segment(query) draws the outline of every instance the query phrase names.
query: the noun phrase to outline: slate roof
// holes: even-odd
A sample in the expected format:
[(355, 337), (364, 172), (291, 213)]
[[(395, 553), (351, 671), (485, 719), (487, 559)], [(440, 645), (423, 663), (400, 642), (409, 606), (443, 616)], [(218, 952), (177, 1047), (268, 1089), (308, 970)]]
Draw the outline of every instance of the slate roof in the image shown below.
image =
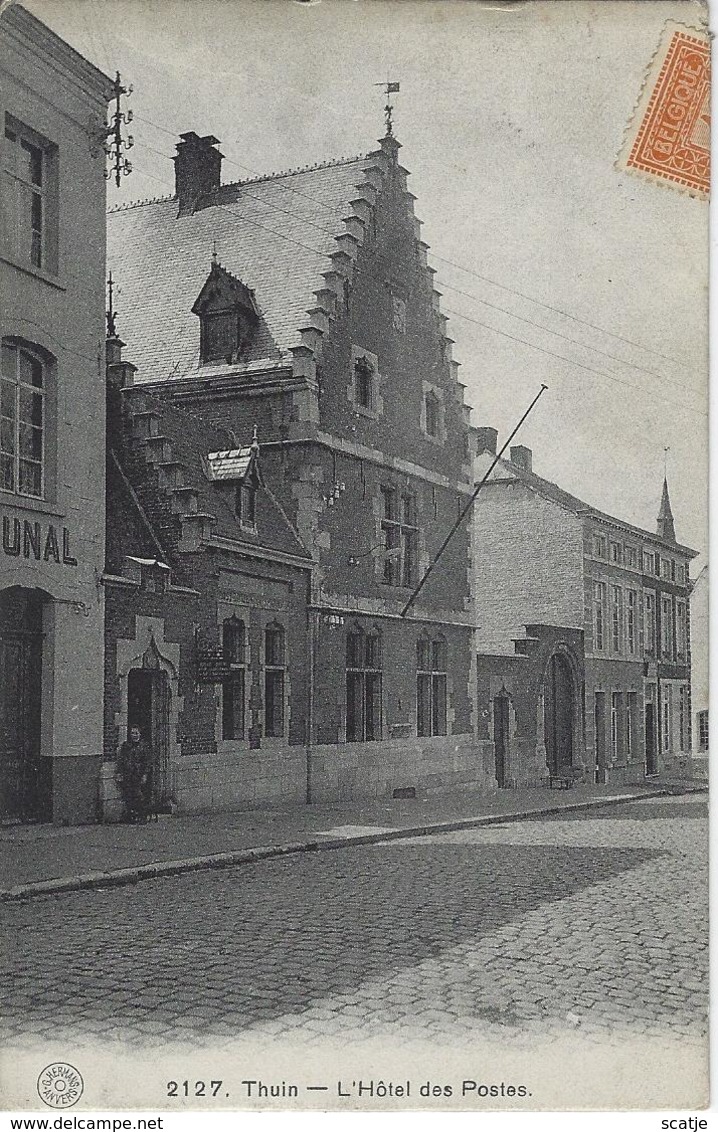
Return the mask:
[(201, 207), (191, 215), (179, 217), (176, 197), (124, 206), (108, 213), (108, 265), (118, 286), (118, 331), (128, 346), (128, 356), (140, 364), (137, 381), (157, 380), (194, 374), (199, 364), (199, 320), (191, 310), (210, 272), (215, 241), (219, 263), (254, 291), (261, 322), (246, 361), (288, 361), (290, 347), (300, 344), (298, 329), (309, 324), (307, 311), (316, 305), (314, 291), (323, 286), (322, 272), (332, 269), (329, 255), (340, 250), (334, 239), (346, 231), (341, 220), (352, 213), (349, 202), (357, 197), (367, 157), (357, 157), (294, 172), (227, 185), (201, 200)]
[[(184, 485), (195, 489), (198, 496), (198, 511), (216, 516), (214, 535), (272, 551), (278, 551), (311, 560), (310, 555), (273, 494), (262, 481), (260, 474), (256, 500), (256, 533), (248, 533), (240, 524), (234, 509), (235, 482), (210, 482), (206, 470), (208, 454), (226, 448), (228, 437), (227, 431), (185, 408), (180, 408), (168, 401), (163, 401), (156, 407), (160, 416), (159, 431), (171, 441), (173, 459), (182, 464)], [(261, 443), (257, 462), (261, 470)]]
[[(665, 547), (680, 551), (690, 558), (696, 557), (698, 552), (686, 546), (665, 538), (655, 532), (637, 527), (617, 517), (608, 514), (562, 489), (558, 485), (539, 476), (533, 472), (528, 472), (507, 460), (500, 459), (488, 482), (494, 483), (522, 482), (542, 496), (579, 515), (589, 515), (610, 524), (616, 525), (642, 538), (650, 540)], [(487, 453), (483, 453), (475, 460), (475, 477), (477, 484), (488, 469), (493, 458)]]
[(257, 449), (250, 445), (235, 449), (207, 453), (208, 474), (211, 481), (243, 481), (250, 470)]

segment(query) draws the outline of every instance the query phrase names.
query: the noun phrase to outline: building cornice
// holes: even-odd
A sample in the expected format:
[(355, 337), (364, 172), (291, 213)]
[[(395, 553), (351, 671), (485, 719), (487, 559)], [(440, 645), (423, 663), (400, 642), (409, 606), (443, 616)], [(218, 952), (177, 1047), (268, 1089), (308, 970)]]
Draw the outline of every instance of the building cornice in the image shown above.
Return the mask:
[(112, 80), (25, 8), (14, 2), (4, 10), (0, 24), (0, 33), (6, 39), (31, 52), (35, 57), (39, 55), (65, 77), (73, 79), (85, 94), (89, 94), (108, 102), (111, 96)]

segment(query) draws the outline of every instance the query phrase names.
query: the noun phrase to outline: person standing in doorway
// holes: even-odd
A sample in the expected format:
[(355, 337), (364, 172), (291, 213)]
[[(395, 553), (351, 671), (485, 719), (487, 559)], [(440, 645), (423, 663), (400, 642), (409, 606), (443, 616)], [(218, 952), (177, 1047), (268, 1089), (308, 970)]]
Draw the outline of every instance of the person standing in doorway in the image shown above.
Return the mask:
[(152, 755), (150, 746), (142, 737), (140, 729), (134, 725), (130, 730), (130, 738), (122, 744), (118, 759), (118, 772), (125, 809), (125, 820), (132, 823), (140, 823), (148, 820), (151, 807), (151, 779)]

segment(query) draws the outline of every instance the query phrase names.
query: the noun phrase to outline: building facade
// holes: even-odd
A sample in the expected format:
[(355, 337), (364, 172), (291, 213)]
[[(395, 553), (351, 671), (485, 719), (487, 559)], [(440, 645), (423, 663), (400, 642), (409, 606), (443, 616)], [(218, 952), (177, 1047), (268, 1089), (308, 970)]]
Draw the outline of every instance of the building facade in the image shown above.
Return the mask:
[(709, 748), (709, 566), (705, 565), (691, 586), (690, 599), (690, 627), (691, 708), (692, 714), (692, 750), (696, 760), (696, 769), (704, 762), (704, 773), (708, 772), (704, 761), (707, 757)]
[[(476, 501), (474, 516), (474, 553), (481, 726), (498, 747), (501, 779), (534, 785), (548, 777), (565, 774), (595, 782), (637, 782), (670, 768), (691, 749), (688, 564), (696, 553), (677, 542), (666, 483), (655, 533), (632, 526), (581, 501), (533, 473), (531, 450), (515, 445), (509, 461), (501, 460)], [(496, 452), (496, 432), (479, 428), (475, 433), (477, 474), (484, 474)]]
[[(243, 183), (221, 184), (217, 139), (187, 133), (177, 145), (175, 195), (118, 210), (109, 215), (109, 264), (122, 289), (122, 334), (139, 369), (127, 405), (150, 395), (163, 405), (194, 414), (229, 436), (233, 450), (249, 444), (254, 428), (260, 439), (262, 477), (311, 562), (306, 618), (307, 658), (300, 665), (308, 684), (304, 725), (288, 735), (303, 767), (301, 787), (312, 802), (473, 785), (490, 789), (494, 782), (490, 742), (476, 742), (468, 522), (463, 524), (407, 615), (404, 607), (455, 521), (472, 488), (468, 446), (468, 414), (440, 307), (395, 138), (386, 136), (377, 150), (364, 157)], [(218, 745), (210, 735), (185, 742), (187, 756), (211, 766)], [(197, 537), (203, 551), (217, 542), (217, 509), (209, 506)], [(255, 750), (265, 750), (260, 705)], [(242, 777), (247, 756), (238, 748), (237, 775)]]
[(44, 819), (62, 823), (94, 820), (102, 749), (101, 703), (102, 699), (104, 516), (104, 298), (105, 202), (104, 153), (90, 136), (95, 126), (100, 140), (112, 83), (20, 5), (5, 8), (0, 24), (2, 223), (0, 238), (0, 297), (2, 352), (0, 442), (0, 508), (3, 514), (0, 577), (0, 819)]

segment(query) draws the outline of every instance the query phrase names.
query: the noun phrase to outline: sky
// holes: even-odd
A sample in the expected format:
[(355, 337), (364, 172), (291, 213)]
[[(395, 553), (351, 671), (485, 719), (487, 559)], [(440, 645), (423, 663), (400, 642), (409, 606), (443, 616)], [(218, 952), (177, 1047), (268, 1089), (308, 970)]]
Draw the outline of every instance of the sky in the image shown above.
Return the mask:
[(84, 0), (25, 0), (26, 6), (100, 68), (132, 85), (133, 174), (107, 190), (110, 204), (173, 192), (172, 156), (180, 132), (213, 133), (221, 141), (226, 181), (370, 151), (383, 132), (383, 81), (400, 81), (394, 112), (395, 129), (436, 278), (474, 424), (495, 426), (504, 440), (543, 382), (550, 386), (516, 440), (534, 449), (534, 470), (593, 505), (639, 526), (654, 530), (666, 464), (678, 539), (702, 552), (707, 548), (707, 357), (708, 205), (674, 189), (617, 170), (614, 164), (666, 20), (700, 27), (705, 10), (693, 0), (572, 0), (508, 4), (503, 0)]

